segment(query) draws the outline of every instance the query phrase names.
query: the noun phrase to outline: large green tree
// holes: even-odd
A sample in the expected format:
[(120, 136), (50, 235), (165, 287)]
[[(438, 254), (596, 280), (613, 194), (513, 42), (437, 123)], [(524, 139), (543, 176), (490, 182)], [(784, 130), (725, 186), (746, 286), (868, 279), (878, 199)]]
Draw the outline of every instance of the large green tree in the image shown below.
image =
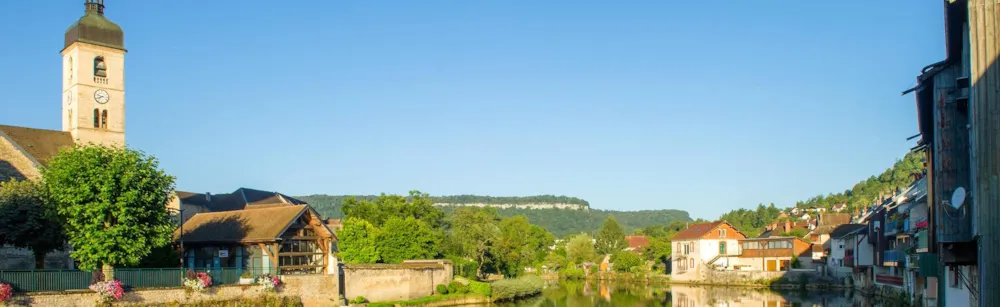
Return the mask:
[(30, 181), (9, 181), (0, 183), (0, 245), (9, 244), (13, 246), (32, 250), (34, 255), (36, 268), (43, 269), (45, 255), (53, 251), (63, 249), (66, 241), (62, 225), (55, 208), (48, 199), (46, 190), (36, 182)]
[(443, 226), (445, 215), (440, 208), (435, 207), (427, 194), (416, 191), (410, 191), (409, 196), (391, 195), (383, 194), (373, 200), (364, 199), (360, 200), (352, 197), (346, 199), (341, 209), (346, 217), (352, 217), (367, 220), (375, 226), (380, 227), (389, 219), (393, 217), (404, 219), (411, 217), (421, 220), (432, 229), (437, 229)]
[(566, 257), (568, 261), (575, 264), (579, 264), (588, 261), (592, 261), (596, 260), (597, 252), (594, 246), (593, 239), (591, 236), (585, 234), (581, 234), (572, 237), (566, 246)]
[(418, 259), (431, 259), (439, 254), (439, 237), (422, 221), (411, 216), (404, 219), (397, 217), (392, 217), (385, 221), (379, 231), (377, 238), (376, 245), (382, 262), (389, 263), (400, 263), (405, 260)]
[(596, 237), (596, 243), (598, 251), (601, 255), (609, 254), (613, 254), (621, 250), (626, 247), (625, 236), (624, 230), (613, 216), (609, 216), (605, 221), (602, 226)]
[(357, 218), (348, 218), (342, 223), (343, 228), (338, 233), (338, 239), (339, 257), (346, 263), (354, 264), (361, 263), (377, 263), (380, 259), (379, 253), (376, 246), (378, 231), (371, 223), (365, 220)]
[(96, 269), (103, 266), (106, 280), (113, 279), (113, 266), (135, 266), (155, 248), (170, 244), (175, 226), (164, 206), (171, 200), (175, 179), (161, 170), (156, 159), (142, 152), (122, 147), (87, 145), (65, 150), (54, 156), (42, 170), (42, 176), (49, 195), (59, 215), (65, 222), (65, 231), (73, 250), (70, 255), (78, 262), (81, 269)]
[(500, 222), (501, 237), (493, 247), (495, 265), (499, 271), (508, 277), (515, 277), (524, 272), (524, 268), (529, 267), (544, 260), (546, 252), (553, 242), (555, 238), (539, 226), (533, 225), (523, 216), (517, 216), (504, 219)]
[(462, 256), (477, 262), (476, 274), (479, 278), (484, 276), (483, 267), (491, 262), (491, 248), (501, 236), (499, 224), (499, 215), (491, 208), (462, 207), (454, 211), (450, 217), (451, 228), (449, 238), (461, 251)]

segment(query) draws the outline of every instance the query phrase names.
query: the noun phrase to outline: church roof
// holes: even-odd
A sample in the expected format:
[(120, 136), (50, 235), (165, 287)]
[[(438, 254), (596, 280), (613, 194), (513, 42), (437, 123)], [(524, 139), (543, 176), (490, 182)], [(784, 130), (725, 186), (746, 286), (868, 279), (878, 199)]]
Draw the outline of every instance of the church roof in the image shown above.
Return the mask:
[(72, 135), (68, 132), (40, 129), (0, 125), (0, 133), (4, 134), (9, 137), (12, 141), (33, 158), (41, 164), (45, 164), (62, 149), (71, 147), (75, 144)]
[(85, 15), (67, 29), (65, 36), (65, 48), (76, 42), (83, 42), (118, 49), (124, 50), (124, 35), (121, 27), (108, 19), (104, 15), (104, 7), (103, 0), (87, 0), (85, 4), (86, 8)]

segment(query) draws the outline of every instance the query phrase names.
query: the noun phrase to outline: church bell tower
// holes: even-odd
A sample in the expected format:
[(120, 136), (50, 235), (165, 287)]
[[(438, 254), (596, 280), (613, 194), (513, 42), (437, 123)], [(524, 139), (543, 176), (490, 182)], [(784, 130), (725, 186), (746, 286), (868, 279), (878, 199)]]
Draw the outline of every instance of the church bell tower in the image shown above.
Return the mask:
[(120, 27), (105, 17), (104, 0), (85, 0), (85, 15), (69, 27), (65, 33), (65, 45), (61, 53), (63, 60), (63, 108), (62, 123), (63, 131), (69, 131), (78, 145), (90, 143), (119, 146), (125, 146), (125, 103), (124, 58), (126, 51), (124, 47), (124, 34)]

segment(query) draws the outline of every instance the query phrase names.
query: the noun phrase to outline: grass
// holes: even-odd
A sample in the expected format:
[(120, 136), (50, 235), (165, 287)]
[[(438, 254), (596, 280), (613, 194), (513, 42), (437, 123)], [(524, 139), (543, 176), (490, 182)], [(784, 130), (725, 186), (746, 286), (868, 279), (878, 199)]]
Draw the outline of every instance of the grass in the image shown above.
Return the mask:
[(485, 298), (487, 297), (476, 293), (467, 293), (465, 294), (455, 294), (437, 295), (429, 296), (411, 300), (390, 302), (369, 303), (367, 306), (372, 307), (391, 307), (397, 304), (401, 306), (419, 306), (430, 303), (442, 301), (455, 300), (474, 297)]

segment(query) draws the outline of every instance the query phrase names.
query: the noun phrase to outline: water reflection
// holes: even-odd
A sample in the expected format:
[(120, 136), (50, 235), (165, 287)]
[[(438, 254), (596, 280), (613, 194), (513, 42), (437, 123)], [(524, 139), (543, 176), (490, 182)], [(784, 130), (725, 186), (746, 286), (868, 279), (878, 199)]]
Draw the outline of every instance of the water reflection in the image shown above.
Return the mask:
[(540, 296), (512, 303), (499, 304), (503, 307), (583, 307), (628, 306), (647, 307), (662, 306), (685, 307), (740, 307), (744, 306), (765, 307), (806, 307), (829, 306), (875, 307), (880, 305), (870, 303), (864, 298), (847, 291), (820, 292), (816, 291), (777, 291), (761, 289), (722, 287), (698, 287), (674, 285), (647, 285), (643, 284), (589, 281), (585, 282), (572, 282), (550, 283)]

